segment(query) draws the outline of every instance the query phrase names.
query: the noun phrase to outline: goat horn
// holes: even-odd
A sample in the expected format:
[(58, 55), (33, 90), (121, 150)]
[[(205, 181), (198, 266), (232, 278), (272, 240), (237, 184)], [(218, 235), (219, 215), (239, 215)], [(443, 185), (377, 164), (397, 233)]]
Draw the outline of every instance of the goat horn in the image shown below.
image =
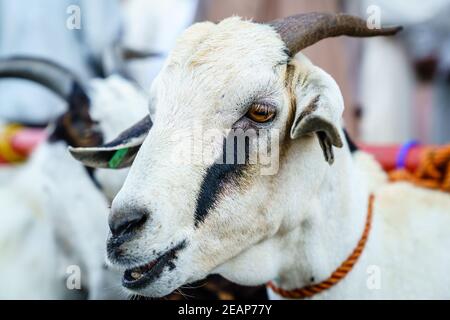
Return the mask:
[(384, 36), (394, 35), (402, 29), (402, 27), (395, 27), (375, 29), (368, 29), (366, 21), (357, 17), (345, 14), (311, 13), (304, 13), (276, 20), (269, 23), (279, 34), (289, 50), (291, 55), (293, 55), (305, 48), (314, 44), (322, 39), (344, 35), (355, 37), (361, 37)]
[(14, 56), (0, 59), (0, 78), (18, 78), (30, 80), (40, 84), (46, 87), (62, 98), (66, 101), (70, 102), (75, 89), (77, 93), (87, 98), (82, 82), (69, 70), (60, 65), (45, 59), (32, 57)]
[(128, 48), (123, 48), (122, 51), (122, 56), (125, 61), (152, 58), (157, 58), (165, 56), (160, 52), (154, 51), (149, 51), (139, 50)]

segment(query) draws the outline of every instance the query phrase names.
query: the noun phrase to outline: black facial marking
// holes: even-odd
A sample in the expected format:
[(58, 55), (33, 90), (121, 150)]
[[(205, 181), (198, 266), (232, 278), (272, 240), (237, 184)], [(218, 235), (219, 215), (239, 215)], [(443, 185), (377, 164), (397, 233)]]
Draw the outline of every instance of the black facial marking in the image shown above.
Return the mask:
[(200, 189), (197, 199), (197, 204), (195, 214), (195, 226), (204, 221), (204, 220), (213, 207), (214, 207), (219, 196), (224, 187), (231, 182), (239, 179), (242, 175), (246, 166), (248, 164), (250, 144), (248, 137), (245, 138), (245, 157), (243, 162), (238, 155), (239, 150), (238, 146), (237, 137), (233, 136), (234, 140), (233, 157), (233, 163), (227, 163), (227, 154), (226, 150), (227, 140), (229, 141), (230, 137), (225, 138), (223, 144), (222, 163), (215, 163), (209, 167), (202, 183)]
[(197, 201), (197, 205), (195, 213), (195, 224), (196, 226), (205, 219), (210, 210), (214, 205), (224, 185), (240, 173), (242, 165), (224, 164), (213, 164), (208, 170), (201, 186)]
[(169, 261), (167, 265), (168, 265), (169, 270), (171, 271), (175, 269), (175, 264), (171, 261)]
[(129, 257), (123, 254), (123, 251), (120, 246), (128, 241), (132, 240), (133, 236), (131, 233), (126, 233), (128, 234), (121, 235), (117, 237), (111, 237), (107, 242), (107, 255), (110, 260), (116, 263), (121, 263), (128, 264), (133, 262)]
[(345, 138), (349, 147), (351, 153), (354, 153), (359, 150), (358, 146), (356, 145), (349, 135), (347, 130), (345, 128), (344, 130)]

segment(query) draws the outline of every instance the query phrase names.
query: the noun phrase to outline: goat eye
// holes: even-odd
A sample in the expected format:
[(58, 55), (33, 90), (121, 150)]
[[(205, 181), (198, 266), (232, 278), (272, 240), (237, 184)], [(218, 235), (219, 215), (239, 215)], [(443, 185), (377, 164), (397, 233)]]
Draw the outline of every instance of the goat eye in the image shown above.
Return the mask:
[(270, 121), (274, 118), (275, 114), (275, 110), (272, 108), (268, 106), (260, 104), (253, 104), (248, 111), (246, 115), (246, 117), (258, 123), (265, 123)]

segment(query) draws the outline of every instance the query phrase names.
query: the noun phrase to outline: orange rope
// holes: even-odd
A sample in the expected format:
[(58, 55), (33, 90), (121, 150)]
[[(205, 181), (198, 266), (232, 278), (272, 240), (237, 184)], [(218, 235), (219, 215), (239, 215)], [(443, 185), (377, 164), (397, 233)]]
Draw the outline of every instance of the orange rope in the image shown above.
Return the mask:
[(371, 226), (372, 217), (373, 211), (374, 195), (371, 195), (369, 199), (369, 203), (365, 227), (362, 235), (355, 249), (345, 261), (333, 272), (329, 278), (317, 284), (307, 286), (299, 289), (289, 290), (285, 290), (278, 287), (272, 282), (268, 282), (267, 286), (280, 296), (293, 299), (302, 299), (307, 298), (326, 290), (338, 283), (342, 279), (350, 272), (364, 250), (368, 237)]
[(443, 191), (450, 192), (450, 144), (442, 147), (428, 148), (423, 153), (418, 167), (413, 173), (405, 169), (401, 169), (395, 170), (389, 173), (389, 177), (391, 182), (402, 181), (408, 181), (422, 187), (440, 190)]

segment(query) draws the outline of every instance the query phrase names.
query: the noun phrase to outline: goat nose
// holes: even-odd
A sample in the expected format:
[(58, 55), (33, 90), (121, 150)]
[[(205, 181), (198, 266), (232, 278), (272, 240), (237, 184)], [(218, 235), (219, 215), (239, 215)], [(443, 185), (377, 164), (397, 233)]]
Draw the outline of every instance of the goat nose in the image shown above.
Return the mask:
[(109, 226), (113, 236), (115, 236), (127, 234), (135, 230), (146, 222), (148, 216), (145, 211), (139, 210), (135, 210), (131, 211), (113, 211), (109, 218)]

